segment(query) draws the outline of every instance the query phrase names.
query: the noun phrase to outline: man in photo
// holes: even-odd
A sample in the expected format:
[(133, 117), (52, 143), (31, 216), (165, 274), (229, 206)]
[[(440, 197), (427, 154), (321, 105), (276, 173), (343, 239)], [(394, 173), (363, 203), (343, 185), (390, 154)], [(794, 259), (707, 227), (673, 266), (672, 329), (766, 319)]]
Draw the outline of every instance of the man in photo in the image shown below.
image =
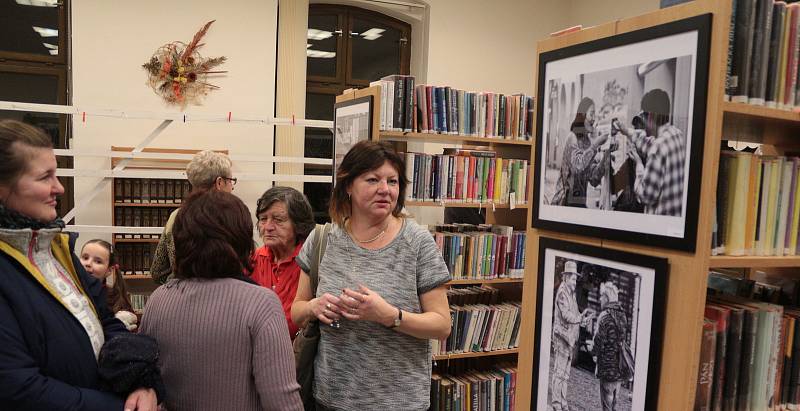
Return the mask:
[(684, 135), (678, 128), (671, 124), (671, 109), (669, 97), (666, 92), (660, 89), (652, 89), (642, 97), (641, 104), (642, 112), (634, 118), (644, 123), (644, 131), (631, 129), (617, 124), (621, 132), (630, 138), (628, 156), (636, 162), (636, 176), (634, 190), (638, 201), (645, 206), (644, 212), (648, 214), (675, 216), (682, 216), (682, 211), (686, 141)]
[(610, 280), (600, 284), (600, 296), (601, 312), (597, 321), (595, 335), (592, 344), (592, 351), (596, 364), (596, 375), (600, 381), (600, 392), (603, 411), (614, 411), (623, 378), (620, 368), (621, 345), (626, 343), (627, 318), (619, 301), (619, 290)]
[(578, 339), (580, 326), (589, 322), (595, 313), (589, 308), (581, 312), (576, 299), (576, 287), (578, 278), (577, 265), (576, 261), (566, 261), (561, 277), (561, 282), (555, 295), (555, 307), (553, 321), (552, 349), (553, 355), (553, 368), (551, 372), (551, 406), (554, 411), (569, 411), (568, 400), (568, 386), (576, 344)]

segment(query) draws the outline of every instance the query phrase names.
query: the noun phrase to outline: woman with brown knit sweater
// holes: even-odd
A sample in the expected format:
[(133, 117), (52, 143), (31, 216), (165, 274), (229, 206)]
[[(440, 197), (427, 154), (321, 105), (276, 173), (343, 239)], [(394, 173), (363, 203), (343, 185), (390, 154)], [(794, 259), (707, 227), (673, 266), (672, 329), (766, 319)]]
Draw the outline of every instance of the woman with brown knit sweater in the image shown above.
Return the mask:
[(301, 410), (302, 406), (295, 376), (294, 359), (281, 303), (275, 293), (257, 285), (244, 275), (250, 271), (250, 257), (254, 249), (252, 220), (246, 206), (234, 195), (218, 190), (193, 193), (178, 212), (173, 228), (176, 276), (154, 292), (146, 305), (140, 332), (155, 338), (159, 343), (162, 377), (170, 392), (165, 405), (169, 411), (236, 410)]

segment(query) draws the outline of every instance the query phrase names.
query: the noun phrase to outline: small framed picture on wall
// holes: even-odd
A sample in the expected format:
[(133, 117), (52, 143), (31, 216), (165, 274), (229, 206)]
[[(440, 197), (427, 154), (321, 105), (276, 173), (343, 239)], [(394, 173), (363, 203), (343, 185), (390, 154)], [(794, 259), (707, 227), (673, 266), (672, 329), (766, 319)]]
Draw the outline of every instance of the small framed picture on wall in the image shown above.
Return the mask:
[(535, 336), (531, 410), (576, 409), (651, 410), (657, 408), (661, 351), (666, 296), (668, 261), (664, 259), (542, 237), (539, 242), (537, 301), (537, 318)]
[(336, 171), (350, 148), (360, 141), (372, 139), (373, 113), (373, 96), (369, 95), (362, 97), (334, 104), (334, 115), (333, 156), (334, 162), (333, 175), (335, 184)]
[(532, 227), (687, 251), (695, 250), (703, 147), (705, 131), (711, 15), (707, 14), (541, 53), (539, 57), (536, 156)]

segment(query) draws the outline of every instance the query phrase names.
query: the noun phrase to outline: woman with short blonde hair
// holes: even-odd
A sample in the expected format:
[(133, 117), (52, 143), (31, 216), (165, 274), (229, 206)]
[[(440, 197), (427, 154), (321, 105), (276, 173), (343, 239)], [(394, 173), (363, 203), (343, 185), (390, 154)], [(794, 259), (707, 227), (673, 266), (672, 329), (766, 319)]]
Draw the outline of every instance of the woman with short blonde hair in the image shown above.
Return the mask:
[[(232, 162), (227, 155), (210, 150), (205, 150), (196, 154), (188, 164), (186, 170), (187, 177), (192, 187), (192, 192), (201, 191), (216, 190), (231, 193), (237, 181), (232, 175)], [(180, 207), (171, 213), (155, 251), (153, 261), (150, 268), (151, 277), (158, 283), (163, 283), (174, 274), (175, 260), (175, 249), (172, 234), (172, 227)]]
[(235, 183), (236, 179), (232, 179), (232, 163), (230, 159), (227, 155), (210, 150), (206, 150), (200, 152), (195, 155), (187, 166), (186, 171), (187, 177), (194, 190), (217, 188), (218, 183), (224, 184), (230, 182)]

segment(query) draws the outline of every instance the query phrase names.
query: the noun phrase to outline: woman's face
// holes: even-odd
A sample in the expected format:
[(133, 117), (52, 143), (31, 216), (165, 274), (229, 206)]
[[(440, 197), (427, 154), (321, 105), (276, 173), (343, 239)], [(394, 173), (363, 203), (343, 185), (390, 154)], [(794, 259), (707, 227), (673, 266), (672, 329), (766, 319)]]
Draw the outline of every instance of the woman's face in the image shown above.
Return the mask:
[(106, 278), (110, 274), (109, 265), (109, 253), (107, 249), (98, 243), (87, 243), (81, 251), (80, 260), (87, 272), (96, 278), (102, 280)]
[(275, 201), (269, 208), (258, 215), (258, 231), (265, 245), (271, 249), (279, 248), (281, 249), (295, 247), (296, 235), (295, 228), (293, 222), (289, 216), (287, 206), (281, 201)]
[(588, 109), (585, 116), (584, 125), (587, 132), (591, 132), (594, 131), (593, 124), (594, 126), (595, 120), (595, 114), (596, 116), (594, 104), (593, 106), (592, 104)]
[(391, 214), (396, 205), (400, 187), (399, 182), (399, 175), (396, 169), (386, 160), (381, 167), (364, 173), (355, 178), (348, 192), (350, 195), (354, 217), (363, 217), (384, 218)]
[(57, 218), (56, 205), (56, 198), (65, 192), (55, 173), (57, 166), (53, 150), (49, 148), (18, 146), (20, 150), (27, 150), (19, 155), (29, 155), (28, 167), (13, 186), (0, 186), (0, 201), (8, 208), (41, 222), (49, 222)]

